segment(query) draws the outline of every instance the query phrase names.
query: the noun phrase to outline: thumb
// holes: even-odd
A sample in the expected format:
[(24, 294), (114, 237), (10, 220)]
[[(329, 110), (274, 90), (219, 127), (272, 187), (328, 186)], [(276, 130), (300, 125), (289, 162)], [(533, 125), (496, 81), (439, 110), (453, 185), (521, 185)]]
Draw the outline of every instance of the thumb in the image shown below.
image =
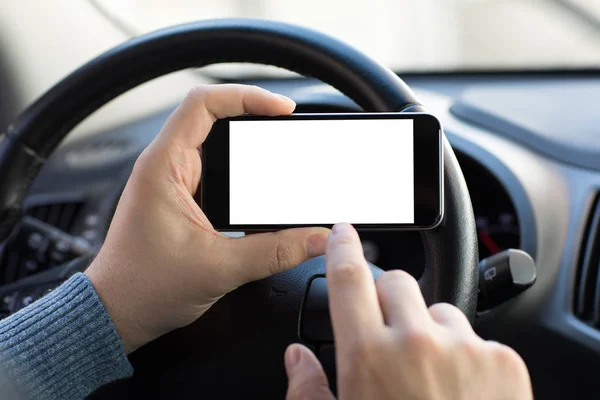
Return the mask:
[(285, 353), (285, 366), (288, 379), (288, 388), (286, 400), (301, 400), (305, 399), (318, 400), (334, 400), (335, 398), (330, 390), (327, 379), (320, 363), (312, 352), (304, 346), (297, 344), (292, 344), (287, 349)]
[(225, 238), (219, 239), (226, 241), (227, 248), (217, 254), (227, 254), (228, 264), (232, 266), (236, 273), (243, 281), (240, 285), (250, 281), (258, 280), (294, 267), (311, 258), (324, 254), (330, 230), (325, 228), (297, 228), (273, 232), (254, 234), (239, 238)]

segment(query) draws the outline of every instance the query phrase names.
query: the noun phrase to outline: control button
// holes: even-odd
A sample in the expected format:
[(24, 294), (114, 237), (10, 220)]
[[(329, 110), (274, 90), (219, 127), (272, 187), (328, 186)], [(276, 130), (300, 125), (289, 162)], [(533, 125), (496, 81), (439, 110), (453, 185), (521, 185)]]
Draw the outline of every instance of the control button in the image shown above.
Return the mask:
[(58, 241), (57, 241), (55, 245), (55, 249), (60, 252), (67, 252), (71, 249), (71, 245), (70, 241), (66, 240), (67, 239), (63, 239)]
[(51, 262), (55, 265), (59, 265), (64, 263), (67, 259), (67, 258), (66, 254), (59, 251), (52, 251), (50, 255)]
[(3, 296), (1, 300), (0, 309), (4, 310), (11, 309), (12, 307), (13, 302), (16, 296), (13, 292), (12, 294), (8, 294)]
[[(36, 219), (30, 216), (23, 216), (17, 232), (6, 245), (8, 250), (0, 261), (5, 267), (5, 275), (9, 281), (24, 278), (38, 272), (54, 266), (61, 265), (79, 256), (89, 254), (92, 250), (92, 245), (84, 237), (77, 237), (62, 231), (45, 222)], [(96, 228), (85, 230), (84, 234), (87, 239), (99, 239), (102, 231)]]
[(90, 227), (95, 226), (99, 223), (100, 219), (98, 215), (96, 214), (89, 214), (85, 217), (84, 222), (85, 225)]
[(88, 253), (91, 249), (91, 245), (84, 239), (80, 237), (75, 237), (72, 243), (72, 250), (74, 254), (80, 255)]
[(30, 249), (35, 250), (39, 249), (43, 246), (44, 242), (44, 237), (41, 233), (37, 232), (32, 232), (29, 236), (27, 242), (28, 245)]
[(38, 269), (38, 263), (34, 260), (29, 259), (24, 262), (25, 269), (29, 272), (32, 273), (37, 271)]
[(91, 241), (97, 238), (97, 232), (93, 230), (89, 229), (82, 232), (81, 236), (85, 239)]
[(33, 296), (29, 295), (27, 296), (26, 296), (21, 300), (21, 304), (25, 307), (29, 306), (31, 304), (36, 300)]
[(17, 295), (17, 299), (14, 303), (12, 309), (13, 312), (16, 312), (23, 308), (28, 306), (37, 300), (41, 297), (41, 290), (38, 288), (29, 288), (22, 291)]

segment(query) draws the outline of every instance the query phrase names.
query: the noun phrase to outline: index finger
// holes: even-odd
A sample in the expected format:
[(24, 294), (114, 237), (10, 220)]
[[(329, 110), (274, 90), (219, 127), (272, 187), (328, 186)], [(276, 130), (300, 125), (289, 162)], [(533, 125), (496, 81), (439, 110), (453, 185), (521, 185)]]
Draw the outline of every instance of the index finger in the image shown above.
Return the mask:
[(330, 312), (336, 344), (340, 348), (351, 345), (353, 341), (359, 340), (385, 325), (377, 295), (374, 278), (365, 259), (361, 243), (358, 234), (352, 226), (344, 223), (335, 225), (329, 238), (326, 251), (326, 273), (328, 289)]
[(206, 138), (214, 122), (219, 119), (247, 114), (272, 116), (289, 114), (294, 110), (295, 104), (291, 99), (268, 91), (264, 89), (254, 86), (235, 84), (222, 84), (218, 85), (206, 85), (192, 89), (181, 104), (168, 119), (158, 138), (176, 143), (184, 148), (199, 148)]

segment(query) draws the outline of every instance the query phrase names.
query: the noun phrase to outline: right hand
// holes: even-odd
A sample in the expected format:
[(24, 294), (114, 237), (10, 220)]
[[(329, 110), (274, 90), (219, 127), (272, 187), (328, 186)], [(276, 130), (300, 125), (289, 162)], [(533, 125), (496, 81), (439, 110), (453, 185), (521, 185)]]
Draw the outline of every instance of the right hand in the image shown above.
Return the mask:
[[(532, 388), (525, 363), (514, 350), (497, 342), (485, 341), (476, 335), (464, 314), (452, 305), (441, 303), (427, 308), (416, 280), (408, 274), (399, 270), (384, 272), (375, 283), (365, 260), (358, 235), (350, 224), (337, 224), (333, 229), (327, 245), (326, 262), (330, 309), (336, 345), (337, 384), (339, 399), (532, 399)], [(333, 399), (326, 377), (319, 362), (309, 349), (298, 344), (290, 345), (285, 354), (285, 364), (289, 380), (287, 400), (312, 399)]]

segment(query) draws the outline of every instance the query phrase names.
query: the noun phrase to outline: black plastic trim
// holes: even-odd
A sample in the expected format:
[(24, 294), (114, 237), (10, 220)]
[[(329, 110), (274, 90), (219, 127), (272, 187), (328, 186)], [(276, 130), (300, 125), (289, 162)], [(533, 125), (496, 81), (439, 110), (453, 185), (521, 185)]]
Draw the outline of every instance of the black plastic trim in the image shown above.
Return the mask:
[(450, 132), (449, 133), (447, 128), (445, 133), (453, 147), (456, 151), (472, 158), (484, 167), (488, 169), (499, 181), (513, 203), (519, 223), (520, 237), (520, 248), (530, 254), (536, 260), (537, 248), (537, 232), (532, 205), (525, 190), (520, 182), (513, 172), (502, 162), (494, 155), (476, 144)]

